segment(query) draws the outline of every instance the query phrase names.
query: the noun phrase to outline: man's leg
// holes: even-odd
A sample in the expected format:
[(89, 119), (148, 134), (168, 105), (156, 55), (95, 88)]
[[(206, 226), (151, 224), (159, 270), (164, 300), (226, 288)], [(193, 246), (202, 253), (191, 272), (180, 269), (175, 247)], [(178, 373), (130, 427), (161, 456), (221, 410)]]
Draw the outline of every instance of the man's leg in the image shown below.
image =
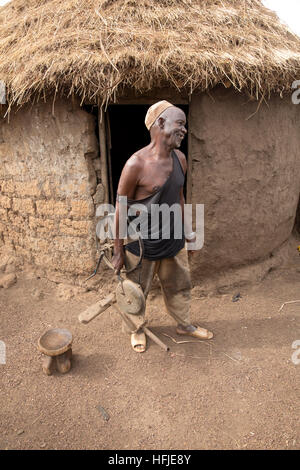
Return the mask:
[(186, 249), (182, 249), (175, 257), (161, 259), (157, 274), (158, 274), (160, 280), (165, 303), (168, 313), (173, 317), (177, 324), (177, 333), (184, 334), (203, 339), (211, 339), (214, 335), (206, 329), (192, 325), (190, 321), (191, 286), (191, 281), (187, 253)]
[[(146, 300), (149, 292), (155, 271), (156, 265), (156, 261), (150, 261), (146, 259), (142, 259), (141, 264), (135, 270), (130, 273), (126, 274), (126, 278), (140, 285), (143, 291)], [(139, 333), (132, 334), (125, 322), (123, 320), (122, 325), (122, 331), (126, 333), (131, 334), (131, 343), (134, 350), (138, 352), (144, 352), (146, 345), (146, 337), (143, 332)], [(130, 269), (137, 264), (138, 258), (137, 256), (125, 250), (125, 266), (126, 270)], [(144, 321), (145, 312), (143, 312), (143, 315), (128, 315), (134, 324), (142, 324)]]
[(190, 325), (190, 313), (191, 291), (191, 281), (186, 250), (182, 249), (175, 257), (162, 259), (157, 273), (161, 283), (162, 291), (166, 307), (168, 312), (174, 319), (177, 323), (186, 326)]
[[(132, 281), (140, 285), (143, 291), (145, 297), (146, 299), (151, 287), (152, 282), (155, 272), (156, 266), (156, 262), (143, 258), (140, 265), (130, 273), (126, 274), (126, 277)], [(139, 257), (131, 253), (127, 250), (125, 250), (125, 266), (126, 270), (130, 270), (134, 266), (136, 266)]]

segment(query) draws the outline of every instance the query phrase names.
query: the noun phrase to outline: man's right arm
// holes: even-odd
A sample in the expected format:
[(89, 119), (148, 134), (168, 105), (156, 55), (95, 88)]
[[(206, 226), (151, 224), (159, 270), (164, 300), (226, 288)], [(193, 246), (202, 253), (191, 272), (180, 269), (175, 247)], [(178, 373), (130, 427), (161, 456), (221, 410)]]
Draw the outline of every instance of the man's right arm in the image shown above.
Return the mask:
[[(140, 159), (136, 155), (132, 155), (126, 163), (122, 171), (120, 178), (117, 192), (119, 196), (125, 196), (130, 199), (133, 199), (135, 194), (138, 183), (138, 178), (140, 173), (141, 165)], [(115, 272), (119, 272), (124, 264), (124, 250), (123, 246), (124, 240), (121, 238), (119, 238), (119, 202), (117, 199), (116, 203), (115, 220), (115, 229), (114, 252), (112, 263), (115, 269)], [(127, 212), (127, 206), (126, 208), (126, 214)]]

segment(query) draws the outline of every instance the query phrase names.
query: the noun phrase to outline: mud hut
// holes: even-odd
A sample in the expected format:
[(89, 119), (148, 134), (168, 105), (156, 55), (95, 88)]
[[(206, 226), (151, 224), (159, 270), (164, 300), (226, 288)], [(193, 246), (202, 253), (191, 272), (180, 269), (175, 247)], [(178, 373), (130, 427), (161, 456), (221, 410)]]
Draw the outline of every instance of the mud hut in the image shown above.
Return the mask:
[(147, 106), (160, 99), (167, 99), (182, 107), (188, 115), (188, 136), (184, 146), (189, 166), (186, 191), (187, 202), (205, 204), (205, 241), (203, 249), (195, 255), (192, 266), (195, 285), (210, 282), (221, 289), (225, 286), (260, 278), (271, 268), (284, 261), (295, 225), (300, 190), (300, 117), (299, 108), (291, 100), (293, 80), (300, 79), (300, 39), (294, 35), (258, 0), (70, 0), (13, 0), (0, 10), (0, 79), (6, 84), (6, 105), (1, 106), (0, 131), (0, 241), (2, 253), (11, 250), (24, 262), (36, 266), (46, 277), (60, 276), (78, 282), (94, 269), (96, 256), (95, 239), (95, 207), (103, 201), (113, 202), (121, 167), (132, 153), (150, 140), (143, 122)]

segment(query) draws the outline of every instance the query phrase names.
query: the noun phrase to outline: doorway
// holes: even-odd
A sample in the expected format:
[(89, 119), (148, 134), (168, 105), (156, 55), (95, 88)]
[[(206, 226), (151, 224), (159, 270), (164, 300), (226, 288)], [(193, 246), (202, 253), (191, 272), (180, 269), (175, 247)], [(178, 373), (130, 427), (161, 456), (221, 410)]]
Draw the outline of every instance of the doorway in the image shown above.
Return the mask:
[[(109, 137), (108, 142), (108, 164), (109, 178), (111, 186), (111, 203), (115, 205), (115, 201), (119, 179), (123, 168), (126, 162), (133, 153), (150, 143), (150, 135), (144, 123), (146, 113), (150, 105), (137, 104), (133, 105), (109, 105), (107, 113), (107, 124)], [(188, 158), (188, 141), (187, 134), (181, 145), (180, 149)], [(188, 105), (175, 105), (183, 110), (188, 118)], [(185, 182), (184, 193), (186, 193), (186, 180)]]

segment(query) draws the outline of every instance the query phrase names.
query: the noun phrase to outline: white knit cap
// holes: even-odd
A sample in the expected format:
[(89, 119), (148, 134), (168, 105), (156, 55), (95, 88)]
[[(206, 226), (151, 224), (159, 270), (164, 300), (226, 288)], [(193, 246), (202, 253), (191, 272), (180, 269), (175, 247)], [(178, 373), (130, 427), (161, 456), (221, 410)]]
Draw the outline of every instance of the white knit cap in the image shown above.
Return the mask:
[(151, 127), (159, 116), (168, 108), (174, 106), (174, 105), (165, 100), (162, 100), (152, 105), (148, 110), (145, 119), (145, 125), (149, 131)]

